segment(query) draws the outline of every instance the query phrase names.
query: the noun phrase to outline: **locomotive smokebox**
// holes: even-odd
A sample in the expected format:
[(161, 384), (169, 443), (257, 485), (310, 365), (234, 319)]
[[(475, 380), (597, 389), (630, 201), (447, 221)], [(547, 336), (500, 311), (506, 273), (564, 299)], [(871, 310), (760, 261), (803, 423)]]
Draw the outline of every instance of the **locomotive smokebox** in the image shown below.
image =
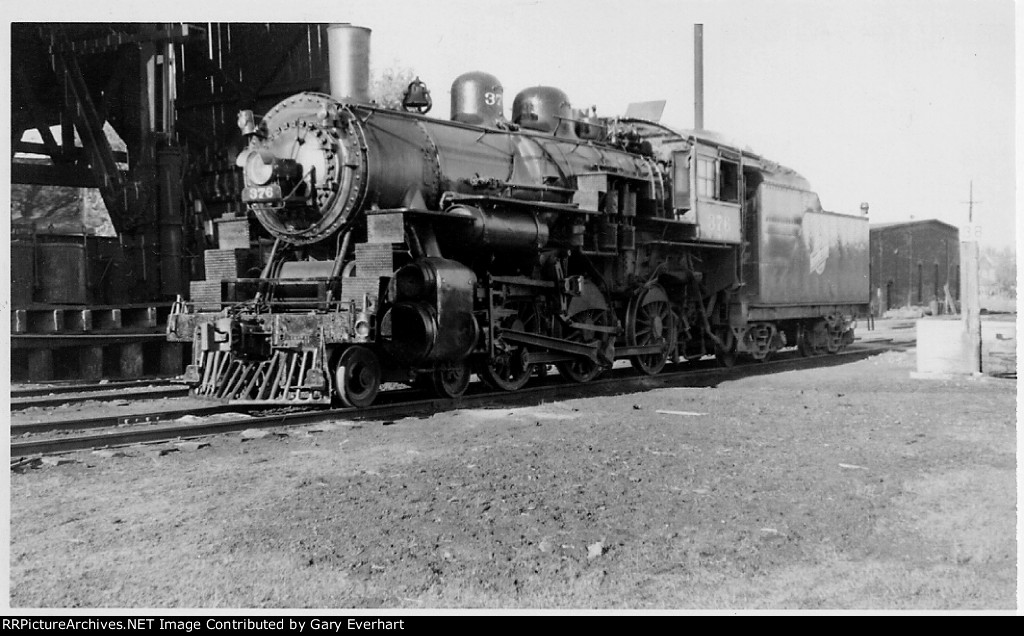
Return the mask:
[(503, 117), (503, 87), (496, 77), (487, 73), (477, 71), (462, 74), (454, 80), (451, 89), (451, 120), (475, 125), (492, 126)]
[(348, 23), (335, 23), (328, 27), (330, 82), (330, 91), (333, 98), (342, 102), (366, 104), (370, 102), (369, 90), (370, 28), (355, 26)]

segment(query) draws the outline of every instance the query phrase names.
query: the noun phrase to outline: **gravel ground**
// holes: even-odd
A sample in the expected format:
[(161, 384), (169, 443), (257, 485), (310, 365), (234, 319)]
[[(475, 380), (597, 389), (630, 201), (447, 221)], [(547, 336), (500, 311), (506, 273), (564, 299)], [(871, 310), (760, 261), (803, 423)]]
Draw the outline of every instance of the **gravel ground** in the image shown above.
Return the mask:
[(1016, 381), (991, 379), (913, 380), (914, 352), (890, 353), (838, 367), (746, 378), (707, 389), (663, 389), (614, 397), (571, 400), (534, 407), (465, 410), (391, 422), (338, 423), (272, 432), (254, 440), (231, 434), (196, 443), (66, 455), (62, 463), (11, 474), (10, 602), (13, 607), (163, 607), (789, 609), (1015, 609), (1016, 605)]

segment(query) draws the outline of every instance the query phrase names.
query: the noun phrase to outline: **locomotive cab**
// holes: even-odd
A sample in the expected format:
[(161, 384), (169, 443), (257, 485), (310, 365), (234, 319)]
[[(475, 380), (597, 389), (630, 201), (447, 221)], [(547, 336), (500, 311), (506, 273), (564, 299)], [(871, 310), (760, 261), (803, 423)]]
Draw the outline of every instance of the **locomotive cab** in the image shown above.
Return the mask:
[(742, 243), (743, 174), (751, 168), (752, 159), (729, 147), (716, 145), (693, 138), (687, 149), (671, 150), (671, 208), (675, 220), (696, 226), (695, 239), (731, 244)]

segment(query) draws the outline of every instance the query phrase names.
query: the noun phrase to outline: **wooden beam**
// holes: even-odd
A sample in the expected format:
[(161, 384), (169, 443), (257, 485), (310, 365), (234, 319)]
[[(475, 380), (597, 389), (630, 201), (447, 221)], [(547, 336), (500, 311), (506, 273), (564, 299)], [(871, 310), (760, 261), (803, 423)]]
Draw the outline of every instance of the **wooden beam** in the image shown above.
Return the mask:
[(78, 63), (77, 57), (70, 53), (55, 53), (52, 57), (57, 74), (64, 78), (65, 85), (74, 100), (73, 105), (75, 124), (82, 139), (83, 145), (90, 158), (90, 165), (96, 179), (102, 183), (100, 189), (115, 229), (119, 232), (134, 226), (138, 219), (132, 218), (138, 214), (133, 208), (134, 201), (129, 201), (122, 195), (127, 193), (124, 189), (126, 177), (118, 168), (104, 130)]
[(11, 167), (11, 183), (58, 186), (83, 187), (100, 187), (95, 176), (89, 168), (78, 165), (53, 165), (12, 162)]
[[(54, 144), (39, 143), (19, 141), (13, 144), (13, 150), (18, 153), (25, 153), (51, 156), (56, 162), (62, 158), (67, 161), (76, 161), (84, 156), (84, 149), (77, 146), (71, 149), (60, 149)], [(128, 159), (128, 153), (114, 150), (113, 155), (115, 160), (120, 163), (127, 163)], [(56, 149), (57, 157), (50, 153), (52, 149)]]
[(146, 42), (164, 42), (169, 40), (173, 42), (182, 42), (189, 37), (189, 26), (185, 24), (172, 24), (169, 29), (161, 29), (144, 27), (137, 33), (116, 32), (103, 37), (84, 40), (76, 40), (64, 39), (52, 33), (45, 33), (43, 37), (51, 42), (51, 51), (55, 53), (66, 52), (72, 52), (78, 54), (88, 54), (115, 50), (125, 45)]

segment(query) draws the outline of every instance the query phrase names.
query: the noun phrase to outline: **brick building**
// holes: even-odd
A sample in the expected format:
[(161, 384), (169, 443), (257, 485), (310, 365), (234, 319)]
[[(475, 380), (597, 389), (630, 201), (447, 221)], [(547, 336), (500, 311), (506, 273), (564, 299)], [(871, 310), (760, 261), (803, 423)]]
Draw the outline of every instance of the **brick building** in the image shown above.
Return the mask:
[(870, 226), (870, 270), (871, 302), (876, 314), (880, 315), (888, 309), (907, 306), (928, 306), (935, 300), (940, 310), (945, 308), (945, 284), (949, 285), (949, 292), (955, 302), (959, 301), (960, 272), (959, 263), (959, 230), (955, 226), (933, 219), (909, 222), (874, 224)]

